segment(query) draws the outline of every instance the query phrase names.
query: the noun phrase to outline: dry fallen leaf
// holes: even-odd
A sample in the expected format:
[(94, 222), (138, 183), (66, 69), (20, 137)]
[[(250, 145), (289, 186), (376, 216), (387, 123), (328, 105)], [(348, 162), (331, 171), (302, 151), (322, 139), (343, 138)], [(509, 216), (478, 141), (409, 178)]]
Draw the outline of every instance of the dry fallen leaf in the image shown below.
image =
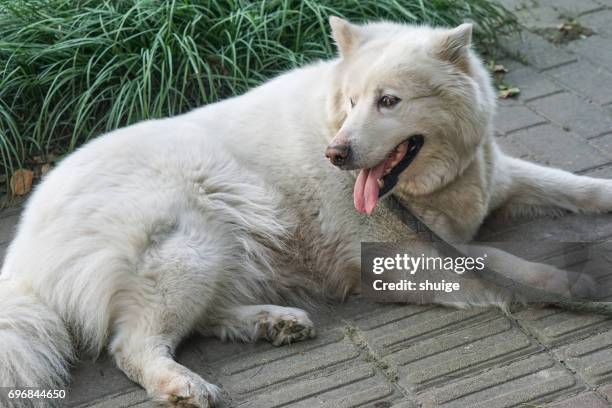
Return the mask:
[(500, 64), (495, 64), (497, 65), (493, 65), (492, 70), (495, 73), (507, 73), (508, 71), (504, 66)]
[(498, 86), (499, 90), (498, 95), (498, 97), (502, 99), (506, 99), (510, 97), (514, 97), (520, 93), (520, 89), (518, 87), (505, 85), (504, 86), (503, 84)]
[(30, 170), (24, 169), (17, 169), (13, 174), (10, 181), (11, 192), (15, 195), (21, 196), (27, 194), (31, 190), (34, 173)]

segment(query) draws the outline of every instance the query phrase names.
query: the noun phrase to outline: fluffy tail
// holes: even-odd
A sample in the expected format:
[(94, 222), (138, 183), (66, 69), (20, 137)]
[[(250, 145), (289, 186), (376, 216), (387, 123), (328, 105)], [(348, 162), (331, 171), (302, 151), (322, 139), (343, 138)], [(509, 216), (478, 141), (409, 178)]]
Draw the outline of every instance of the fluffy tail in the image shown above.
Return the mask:
[[(68, 366), (73, 354), (73, 348), (70, 336), (61, 318), (53, 311), (45, 305), (27, 288), (15, 282), (0, 279), (0, 387), (17, 388), (34, 387), (53, 390), (65, 388), (69, 375)], [(28, 405), (28, 401), (20, 400), (13, 400), (13, 404), (24, 404)], [(0, 406), (7, 406), (2, 403), (12, 406), (10, 401), (0, 401)], [(8, 396), (0, 394), (0, 399)]]

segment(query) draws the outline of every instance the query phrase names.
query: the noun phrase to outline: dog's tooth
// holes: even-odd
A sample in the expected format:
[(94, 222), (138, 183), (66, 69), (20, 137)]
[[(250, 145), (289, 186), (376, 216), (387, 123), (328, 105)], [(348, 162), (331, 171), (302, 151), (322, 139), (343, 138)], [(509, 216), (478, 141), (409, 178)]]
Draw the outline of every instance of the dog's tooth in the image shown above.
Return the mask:
[(378, 179), (377, 182), (380, 189), (381, 187), (381, 190), (384, 186), (384, 180), (382, 179)]

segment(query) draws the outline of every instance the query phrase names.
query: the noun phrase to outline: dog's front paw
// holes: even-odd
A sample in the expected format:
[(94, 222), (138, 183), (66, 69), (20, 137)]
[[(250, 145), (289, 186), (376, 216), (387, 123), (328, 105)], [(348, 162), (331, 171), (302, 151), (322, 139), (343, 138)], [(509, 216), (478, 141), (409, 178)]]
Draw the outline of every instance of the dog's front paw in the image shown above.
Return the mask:
[(307, 313), (300, 309), (294, 308), (279, 307), (279, 309), (270, 311), (262, 316), (261, 324), (266, 330), (265, 336), (273, 345), (278, 346), (308, 339), (316, 336), (316, 332), (314, 326)]
[(209, 383), (196, 374), (185, 370), (185, 372), (168, 374), (164, 382), (163, 380), (153, 399), (170, 407), (186, 407), (209, 408), (216, 406), (220, 399), (220, 391), (218, 387)]

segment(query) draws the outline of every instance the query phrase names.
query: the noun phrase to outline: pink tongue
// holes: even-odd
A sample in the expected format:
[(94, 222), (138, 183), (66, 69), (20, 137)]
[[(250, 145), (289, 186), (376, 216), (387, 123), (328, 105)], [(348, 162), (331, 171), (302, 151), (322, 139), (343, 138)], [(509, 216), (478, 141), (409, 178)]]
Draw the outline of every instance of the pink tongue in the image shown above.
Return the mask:
[(361, 213), (371, 214), (375, 208), (378, 200), (379, 188), (377, 180), (382, 177), (385, 167), (385, 161), (372, 169), (362, 169), (357, 178), (354, 189), (354, 204), (356, 209)]

